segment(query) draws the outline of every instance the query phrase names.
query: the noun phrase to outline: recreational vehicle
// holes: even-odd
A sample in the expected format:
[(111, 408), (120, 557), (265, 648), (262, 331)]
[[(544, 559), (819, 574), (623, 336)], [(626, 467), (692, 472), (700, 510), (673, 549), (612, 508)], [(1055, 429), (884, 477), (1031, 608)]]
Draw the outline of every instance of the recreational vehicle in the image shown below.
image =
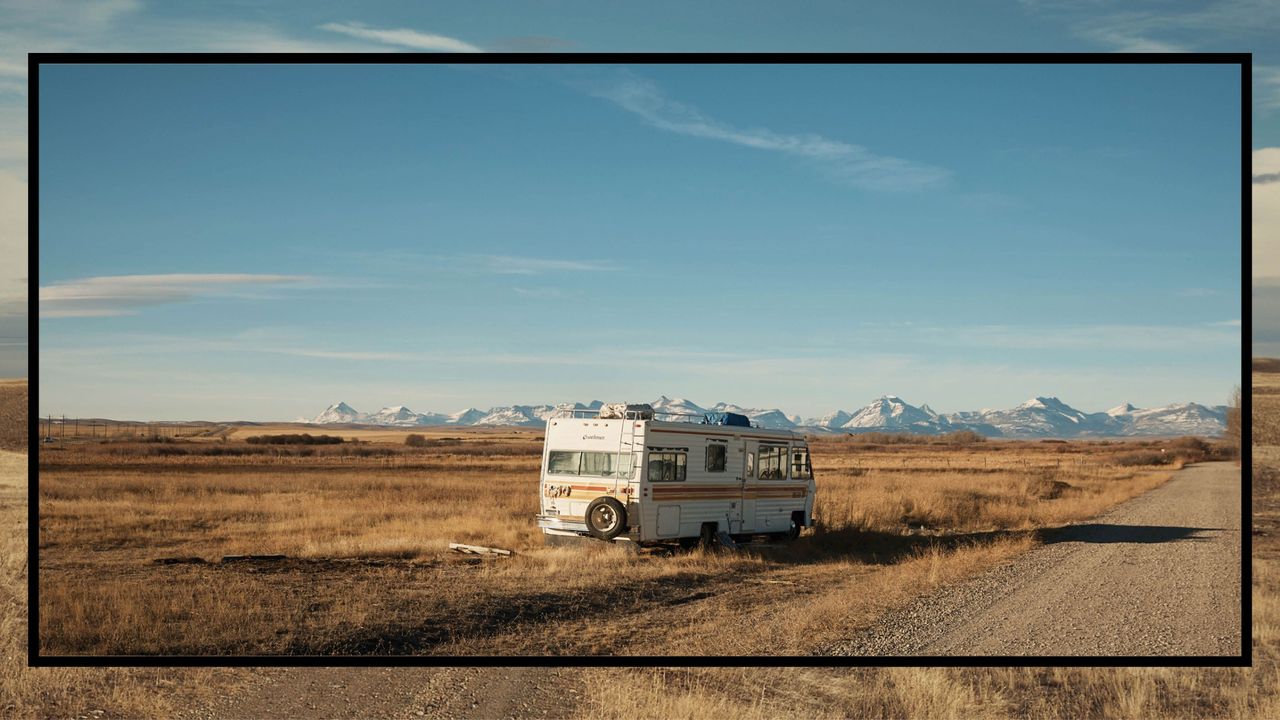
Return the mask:
[(655, 413), (649, 405), (618, 405), (592, 410), (562, 410), (548, 417), (542, 461), (538, 523), (551, 545), (583, 536), (638, 545), (677, 541), (688, 546), (700, 541), (710, 544), (721, 532), (740, 539), (762, 533), (792, 540), (813, 523), (814, 479), (805, 438), (790, 431), (754, 427), (744, 416), (727, 413), (688, 415)]

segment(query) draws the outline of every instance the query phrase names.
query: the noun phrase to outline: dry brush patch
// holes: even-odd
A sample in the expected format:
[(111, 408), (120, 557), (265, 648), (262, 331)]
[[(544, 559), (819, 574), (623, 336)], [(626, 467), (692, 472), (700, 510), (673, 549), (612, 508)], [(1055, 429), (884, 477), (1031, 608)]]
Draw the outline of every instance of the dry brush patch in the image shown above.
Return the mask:
[(1252, 379), (1252, 401), (1253, 405), (1252, 424), (1252, 441), (1254, 445), (1264, 445), (1269, 446), (1280, 445), (1280, 373), (1267, 372), (1263, 373), (1254, 371)]
[[(1091, 443), (871, 444), (847, 439), (814, 439), (819, 479), (819, 528), (788, 548), (726, 556), (710, 553), (625, 557), (606, 547), (548, 551), (534, 522), (540, 438), (534, 434), (462, 433), (409, 447), (403, 441), (315, 446), (276, 446), (233, 441), (82, 442), (41, 449), (41, 640), (49, 653), (259, 654), (334, 653), (691, 653), (802, 653), (872, 618), (886, 607), (1020, 552), (1033, 543), (1033, 530), (1079, 520), (1163, 482), (1171, 467), (1124, 467), (1115, 460), (1133, 445)], [(470, 564), (452, 560), (445, 551), (449, 540), (510, 548), (520, 553), (513, 559)], [(158, 557), (216, 559), (241, 554), (286, 554), (286, 563), (154, 564)], [(724, 633), (729, 618), (750, 618), (747, 632)], [(656, 647), (654, 628), (673, 628)], [(181, 453), (158, 454), (155, 448), (181, 448)], [(583, 631), (564, 633), (565, 620)]]
[(28, 398), (28, 380), (14, 380), (0, 379), (0, 450), (26, 452), (28, 448), (28, 420), (27, 416)]
[(31, 668), (27, 666), (27, 530), (26, 519), (27, 491), (27, 456), (0, 451), (0, 717), (81, 717), (99, 709), (107, 717), (172, 717), (181, 708), (209, 700), (214, 693), (234, 688), (249, 672), (226, 670), (146, 668)]

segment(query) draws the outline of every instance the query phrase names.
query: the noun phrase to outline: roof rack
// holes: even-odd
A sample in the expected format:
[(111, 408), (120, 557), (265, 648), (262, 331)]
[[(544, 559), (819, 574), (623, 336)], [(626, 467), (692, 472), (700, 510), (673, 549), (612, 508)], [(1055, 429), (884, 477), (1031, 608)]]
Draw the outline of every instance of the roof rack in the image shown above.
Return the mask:
[[(666, 422), (679, 422), (702, 425), (721, 425), (714, 421), (714, 416), (722, 414), (718, 412), (698, 413), (686, 413), (655, 410), (650, 414), (630, 410), (625, 412), (626, 419), (639, 420), (649, 419)], [(599, 417), (600, 409), (563, 407), (555, 409), (549, 417), (554, 418), (582, 418), (586, 419)], [(760, 429), (760, 425), (754, 421), (750, 421), (749, 427)]]

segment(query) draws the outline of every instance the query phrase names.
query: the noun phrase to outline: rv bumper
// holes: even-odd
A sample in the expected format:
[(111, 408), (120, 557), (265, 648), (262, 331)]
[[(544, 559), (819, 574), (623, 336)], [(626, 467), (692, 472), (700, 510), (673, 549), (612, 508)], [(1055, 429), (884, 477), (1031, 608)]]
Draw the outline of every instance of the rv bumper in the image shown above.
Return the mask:
[(588, 528), (582, 519), (573, 519), (557, 516), (537, 515), (538, 526), (543, 529), (546, 534), (570, 534), (575, 535), (588, 534)]

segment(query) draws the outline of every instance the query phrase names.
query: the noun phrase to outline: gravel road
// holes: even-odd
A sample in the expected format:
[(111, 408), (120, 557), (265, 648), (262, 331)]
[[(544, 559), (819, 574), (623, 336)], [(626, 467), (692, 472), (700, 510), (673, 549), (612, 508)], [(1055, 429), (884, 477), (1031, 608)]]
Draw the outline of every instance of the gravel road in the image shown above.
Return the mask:
[(266, 668), (252, 679), (251, 684), (205, 708), (182, 716), (189, 720), (301, 718), (384, 718), (389, 719), (446, 718), (450, 720), (503, 720), (509, 718), (563, 718), (570, 715), (581, 690), (576, 683), (574, 668), (539, 667), (527, 668), (450, 667), (446, 668), (328, 668)]
[(1003, 566), (886, 615), (874, 628), (822, 650), (823, 655), (1238, 655), (1241, 651), (1241, 471), (1232, 463), (1202, 463), (1181, 470), (1165, 485), (1116, 507), (1093, 520), (1046, 533), (1043, 546)]

